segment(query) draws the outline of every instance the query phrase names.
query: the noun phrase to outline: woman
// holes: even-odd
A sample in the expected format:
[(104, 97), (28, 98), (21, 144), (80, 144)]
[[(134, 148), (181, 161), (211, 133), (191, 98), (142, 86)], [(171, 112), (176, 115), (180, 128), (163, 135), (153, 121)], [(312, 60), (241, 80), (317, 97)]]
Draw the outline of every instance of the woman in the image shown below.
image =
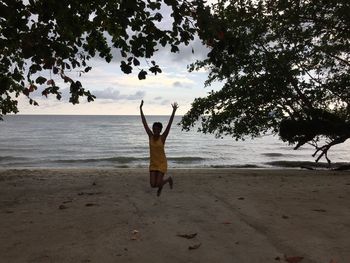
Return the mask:
[(152, 188), (158, 187), (157, 196), (160, 196), (162, 189), (164, 184), (169, 183), (171, 190), (173, 187), (173, 180), (170, 176), (166, 179), (163, 178), (167, 171), (167, 161), (164, 149), (164, 145), (172, 124), (176, 110), (177, 110), (178, 106), (176, 102), (172, 104), (173, 111), (168, 124), (163, 134), (161, 132), (163, 125), (159, 122), (155, 122), (153, 125), (151, 130), (148, 125), (142, 109), (143, 103), (142, 99), (140, 106), (140, 110), (142, 122), (147, 133), (149, 137), (150, 155), (150, 164), (149, 168), (150, 174), (150, 184)]

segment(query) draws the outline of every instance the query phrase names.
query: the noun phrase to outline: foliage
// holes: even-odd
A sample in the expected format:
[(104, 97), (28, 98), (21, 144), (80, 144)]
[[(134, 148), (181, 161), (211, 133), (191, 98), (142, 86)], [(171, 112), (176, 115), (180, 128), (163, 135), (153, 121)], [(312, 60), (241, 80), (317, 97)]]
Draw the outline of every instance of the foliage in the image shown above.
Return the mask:
[[(222, 88), (217, 91), (211, 91), (207, 97), (195, 99), (191, 108), (181, 121), (183, 129), (187, 130), (193, 127), (198, 120), (201, 124), (199, 130), (205, 133), (213, 133), (218, 136), (230, 135), (239, 140), (248, 135), (255, 137), (271, 132), (279, 135), (283, 140), (292, 144), (296, 143), (295, 149), (306, 143), (310, 143), (316, 147), (315, 155), (319, 153), (317, 161), (323, 156), (327, 157), (327, 150), (335, 144), (343, 142), (350, 137), (350, 64), (349, 60), (350, 2), (346, 0), (333, 1), (321, 0), (292, 1), (280, 0), (261, 0), (257, 1), (243, 0), (222, 0), (213, 5), (209, 24), (204, 17), (197, 16), (197, 24), (201, 39), (210, 49), (207, 59), (192, 64), (189, 70), (208, 69), (210, 73), (205, 85), (209, 85), (217, 81), (223, 82)], [(321, 147), (317, 144), (321, 138), (326, 138), (326, 144)]]
[[(139, 71), (138, 76), (140, 80), (146, 78), (147, 70), (139, 68), (141, 58), (150, 59), (160, 46), (169, 46), (172, 52), (178, 52), (178, 45), (182, 43), (187, 44), (193, 39), (195, 31), (191, 18), (191, 13), (196, 9), (197, 1), (174, 0), (70, 0), (0, 0), (0, 115), (10, 113), (17, 113), (17, 98), (21, 93), (28, 97), (31, 104), (38, 105), (30, 96), (31, 92), (39, 88), (44, 96), (55, 93), (57, 100), (61, 98), (59, 83), (54, 78), (62, 79), (70, 88), (70, 102), (74, 104), (79, 103), (79, 97), (86, 96), (88, 101), (94, 100), (95, 96), (83, 88), (80, 82), (75, 80), (68, 76), (69, 72), (87, 73), (92, 69), (87, 62), (93, 57), (98, 56), (109, 62), (113, 60), (112, 49), (118, 49), (122, 58), (120, 69), (128, 75), (136, 67)], [(172, 23), (168, 29), (161, 23), (164, 19), (160, 12), (161, 9), (171, 9)], [(160, 67), (153, 60), (147, 71), (156, 74), (161, 72)], [(44, 72), (49, 72), (50, 78), (44, 78)]]

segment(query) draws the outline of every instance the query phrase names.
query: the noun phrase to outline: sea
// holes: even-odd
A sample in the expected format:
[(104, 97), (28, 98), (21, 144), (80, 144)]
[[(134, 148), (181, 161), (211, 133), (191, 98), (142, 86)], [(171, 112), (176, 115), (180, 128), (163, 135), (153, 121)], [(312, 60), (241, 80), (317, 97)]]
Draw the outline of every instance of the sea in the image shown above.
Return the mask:
[[(105, 116), (75, 115), (9, 115), (4, 117), (4, 121), (0, 121), (0, 168), (8, 169), (47, 168), (147, 168), (149, 163), (149, 152), (148, 137), (142, 124), (140, 116)], [(267, 135), (255, 139), (247, 138), (243, 141), (237, 141), (229, 136), (218, 138), (211, 134), (198, 133), (196, 129), (187, 132), (182, 130), (178, 124), (182, 116), (176, 116), (167, 139), (165, 148), (169, 168), (291, 168), (310, 167), (315, 166), (314, 147), (307, 145), (295, 151), (292, 146), (280, 140), (277, 136)], [(350, 140), (330, 149), (328, 156), (334, 164), (346, 164), (350, 162)], [(145, 116), (150, 127), (154, 122), (162, 122), (164, 127), (168, 124), (169, 116)], [(326, 162), (323, 158), (320, 162), (319, 167), (327, 167)]]

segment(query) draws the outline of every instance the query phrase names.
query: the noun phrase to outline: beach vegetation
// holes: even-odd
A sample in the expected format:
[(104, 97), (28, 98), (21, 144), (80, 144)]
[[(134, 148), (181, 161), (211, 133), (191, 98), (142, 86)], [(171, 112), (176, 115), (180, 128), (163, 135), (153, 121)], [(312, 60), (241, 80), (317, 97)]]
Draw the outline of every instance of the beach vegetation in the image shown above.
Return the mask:
[[(163, 72), (156, 61), (149, 59), (162, 47), (169, 48), (169, 52), (178, 52), (180, 43), (186, 45), (194, 38), (195, 30), (193, 22), (192, 13), (202, 1), (171, 0), (37, 0), (0, 0), (0, 117), (5, 114), (18, 112), (18, 97), (22, 94), (29, 98), (29, 103), (33, 105), (39, 105), (30, 95), (37, 89), (44, 96), (54, 95), (58, 100), (62, 99), (61, 89), (64, 84), (69, 87), (70, 97), (69, 101), (73, 104), (79, 103), (80, 97), (85, 97), (89, 102), (94, 100), (95, 96), (85, 89), (77, 79), (81, 74), (88, 73), (92, 68), (89, 62), (91, 58), (99, 57), (107, 62), (115, 61), (120, 63), (120, 69), (126, 74), (136, 71), (140, 80), (145, 79), (148, 73), (155, 74)], [(170, 16), (163, 18), (163, 11)], [(147, 65), (141, 67), (141, 59)]]
[(186, 113), (181, 122), (183, 129), (188, 130), (198, 125), (201, 132), (215, 134), (219, 137), (225, 135), (231, 136), (238, 140), (247, 137), (256, 137), (272, 133), (280, 136), (282, 140), (294, 145), (296, 150), (307, 143), (315, 147), (314, 156), (318, 162), (323, 156), (330, 163), (327, 153), (332, 146), (346, 141), (350, 136), (350, 62), (349, 58), (350, 22), (350, 2), (346, 0), (333, 1), (321, 0), (291, 1), (261, 0), (257, 1), (243, 0), (222, 0), (212, 5), (209, 18), (198, 15), (196, 19), (201, 40), (210, 50), (206, 59), (193, 63), (190, 67), (190, 71), (204, 69), (210, 72), (204, 86), (211, 86), (214, 82), (222, 85), (220, 89), (210, 91), (206, 97), (196, 98), (193, 102), (190, 110)]

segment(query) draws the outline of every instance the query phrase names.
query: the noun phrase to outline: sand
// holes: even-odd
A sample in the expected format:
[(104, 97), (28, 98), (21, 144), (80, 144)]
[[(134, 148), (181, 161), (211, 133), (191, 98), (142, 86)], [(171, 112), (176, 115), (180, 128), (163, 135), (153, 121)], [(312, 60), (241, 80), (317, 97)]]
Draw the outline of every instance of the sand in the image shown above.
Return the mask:
[(0, 170), (0, 262), (153, 262), (212, 262), (216, 263), (233, 262), (255, 262), (350, 263), (350, 171), (271, 170), (209, 169), (175, 169), (168, 172), (174, 177), (174, 190), (165, 185), (161, 197), (156, 197), (156, 189), (150, 188), (147, 169), (39, 169), (35, 170)]

